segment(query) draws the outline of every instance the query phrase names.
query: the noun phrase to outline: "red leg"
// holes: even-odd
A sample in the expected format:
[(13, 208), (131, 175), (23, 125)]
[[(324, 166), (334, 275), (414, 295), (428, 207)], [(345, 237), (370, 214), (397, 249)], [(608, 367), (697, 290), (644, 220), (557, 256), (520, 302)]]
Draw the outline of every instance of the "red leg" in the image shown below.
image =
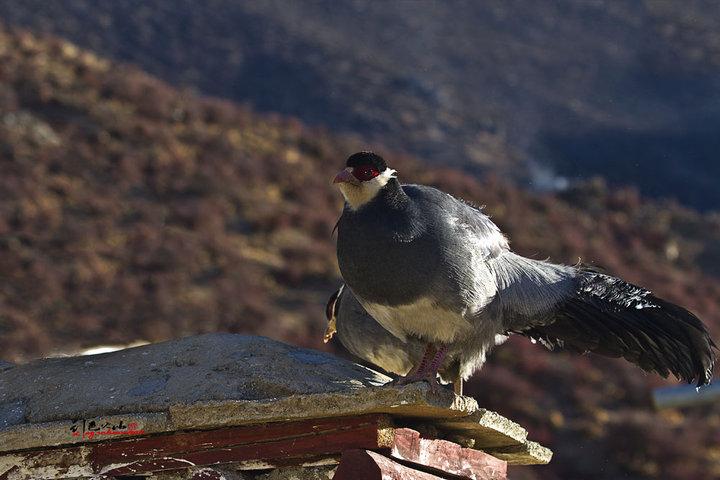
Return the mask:
[(437, 373), (443, 362), (447, 353), (447, 346), (443, 345), (436, 352), (430, 364), (427, 369), (425, 378), (429, 383), (432, 391), (438, 391), (441, 387), (437, 380)]
[(437, 372), (441, 366), (444, 360), (447, 353), (447, 346), (443, 345), (437, 350), (428, 368), (429, 373), (437, 374)]
[(428, 344), (422, 358), (415, 368), (404, 377), (399, 378), (393, 385), (405, 385), (424, 380), (428, 382), (432, 391), (437, 391), (440, 387), (437, 378), (437, 370), (441, 367), (447, 353), (447, 346), (443, 345), (437, 350), (433, 344)]
[(437, 352), (433, 344), (428, 343), (421, 359), (404, 377), (402, 377), (391, 383), (395, 385), (404, 385), (418, 381), (424, 380), (426, 378), (427, 370)]
[(414, 370), (413, 375), (424, 375), (427, 371), (430, 364), (436, 355), (437, 351), (434, 345), (428, 343), (422, 358), (421, 359), (413, 370)]

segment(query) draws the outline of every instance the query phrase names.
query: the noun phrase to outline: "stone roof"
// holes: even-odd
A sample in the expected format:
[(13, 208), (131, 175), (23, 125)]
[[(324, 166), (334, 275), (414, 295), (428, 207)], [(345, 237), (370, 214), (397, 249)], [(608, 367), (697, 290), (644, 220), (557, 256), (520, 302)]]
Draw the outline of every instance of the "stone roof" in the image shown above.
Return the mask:
[[(404, 429), (421, 433), (423, 438), (451, 442), (460, 448), (480, 450), (510, 464), (541, 464), (550, 461), (551, 451), (527, 439), (527, 432), (520, 426), (496, 413), (480, 408), (474, 399), (455, 395), (450, 391), (431, 392), (426, 384), (420, 383), (400, 388), (383, 386), (390, 378), (370, 369), (322, 352), (290, 346), (264, 337), (223, 334), (208, 334), (96, 355), (45, 359), (22, 365), (0, 367), (0, 478), (24, 478), (16, 464), (29, 458), (40, 451), (65, 452), (65, 465), (73, 452), (74, 470), (56, 465), (49, 470), (64, 478), (90, 476), (98, 473), (99, 465), (83, 465), (83, 451), (90, 452), (94, 445), (115, 442), (121, 445), (155, 436), (169, 441), (191, 432), (190, 439), (200, 436), (203, 431), (233, 428), (236, 435), (255, 426), (281, 423), (299, 428), (306, 422), (330, 421), (335, 426), (361, 418), (382, 432), (385, 424), (395, 439), (410, 435)], [(325, 459), (330, 465), (337, 463), (339, 451)], [(377, 444), (376, 449), (391, 448)]]

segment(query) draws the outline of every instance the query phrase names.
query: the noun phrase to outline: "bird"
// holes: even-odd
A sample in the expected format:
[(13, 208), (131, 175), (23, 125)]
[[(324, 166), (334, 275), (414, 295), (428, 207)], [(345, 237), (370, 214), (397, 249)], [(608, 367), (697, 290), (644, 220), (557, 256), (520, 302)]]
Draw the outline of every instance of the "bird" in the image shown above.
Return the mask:
[[(344, 167), (332, 180), (345, 198), (343, 209), (337, 223), (337, 261), (345, 285), (363, 310), (401, 343), (391, 343), (414, 353), (418, 341), (425, 346), (423, 354), (409, 353), (402, 362), (412, 361), (413, 366), (395, 385), (426, 381), (432, 389), (438, 389), (437, 374), (457, 364), (458, 378), (466, 380), (483, 365), (498, 335), (520, 334), (551, 349), (561, 347), (580, 354), (589, 352), (610, 357), (622, 357), (645, 370), (702, 386), (711, 383), (717, 347), (702, 321), (686, 309), (656, 296), (650, 291), (589, 266), (560, 264), (524, 257), (511, 250), (508, 239), (482, 209), (431, 186), (399, 183), (396, 172), (375, 152), (363, 151), (348, 156)], [(377, 335), (358, 329), (342, 342), (367, 352)]]
[[(420, 361), (425, 349), (425, 343), (418, 338), (409, 338), (406, 343), (385, 329), (368, 314), (349, 289), (343, 284), (330, 297), (326, 306), (327, 325), (323, 340), (326, 344), (336, 335), (345, 349), (353, 355), (390, 373), (401, 376), (407, 375)], [(452, 383), (456, 394), (461, 395), (463, 382), (459, 375), (459, 363), (455, 362), (438, 372), (444, 383)]]

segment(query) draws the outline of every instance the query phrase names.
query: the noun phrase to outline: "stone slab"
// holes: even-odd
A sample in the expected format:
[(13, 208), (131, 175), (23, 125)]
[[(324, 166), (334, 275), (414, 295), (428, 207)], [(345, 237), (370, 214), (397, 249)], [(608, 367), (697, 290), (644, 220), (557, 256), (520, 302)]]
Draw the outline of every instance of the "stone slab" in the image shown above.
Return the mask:
[(432, 391), (422, 382), (401, 387), (383, 386), (391, 379), (372, 370), (322, 352), (295, 347), (262, 337), (227, 334), (208, 334), (96, 355), (44, 359), (0, 371), (0, 427), (0, 453), (38, 448), (116, 440), (128, 436), (142, 436), (186, 430), (197, 430), (318, 418), (351, 417), (369, 414), (386, 414), (408, 426), (428, 424), (446, 439), (502, 456), (511, 463), (546, 463), (551, 455), (547, 449), (527, 442), (527, 432), (515, 423), (495, 413), (479, 408), (474, 399), (456, 395), (450, 390)]
[(302, 395), (295, 395), (270, 401), (234, 401), (202, 402), (189, 405), (172, 405), (169, 410), (174, 425), (180, 429), (201, 429), (232, 425), (240, 425), (262, 422), (285, 421), (296, 419), (341, 416), (352, 416), (373, 413), (384, 413), (399, 417), (426, 418), (430, 419), (464, 417), (479, 409), (475, 400), (469, 397), (459, 397), (450, 391), (432, 392), (426, 383), (417, 383), (402, 387), (370, 387), (348, 392)]
[(473, 446), (480, 448), (503, 447), (521, 444), (525, 442), (528, 434), (526, 430), (516, 423), (496, 413), (485, 409), (480, 408), (468, 415), (455, 419), (443, 420), (435, 422), (436, 426), (457, 436), (472, 440)]
[(166, 412), (171, 405), (189, 405), (201, 402), (236, 400), (257, 401), (279, 399), (292, 396), (336, 392), (352, 392), (362, 388), (382, 385), (391, 379), (367, 368), (322, 352), (290, 346), (264, 337), (214, 333), (94, 355), (43, 359), (0, 371), (0, 405), (21, 402), (25, 407), (24, 419), (28, 423), (44, 423), (52, 421), (142, 412)]
[(490, 449), (485, 450), (495, 457), (505, 461), (510, 465), (540, 465), (547, 464), (551, 461), (553, 454), (551, 450), (533, 441), (527, 441), (519, 445)]
[(157, 413), (135, 413), (123, 415), (114, 415), (87, 419), (67, 420), (52, 422), (17, 425), (0, 431), (0, 452), (7, 451), (15, 451), (40, 447), (47, 447), (129, 438), (176, 430), (169, 421), (166, 412)]

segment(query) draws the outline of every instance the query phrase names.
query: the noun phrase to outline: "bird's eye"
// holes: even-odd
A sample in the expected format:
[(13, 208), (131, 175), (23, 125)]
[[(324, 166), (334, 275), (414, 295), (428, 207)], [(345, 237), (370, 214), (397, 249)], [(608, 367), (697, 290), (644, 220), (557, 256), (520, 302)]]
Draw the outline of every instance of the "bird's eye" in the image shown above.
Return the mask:
[(353, 170), (353, 174), (358, 180), (363, 181), (371, 180), (373, 178), (379, 175), (379, 171), (375, 167), (368, 165), (362, 165), (364, 166), (355, 167)]

